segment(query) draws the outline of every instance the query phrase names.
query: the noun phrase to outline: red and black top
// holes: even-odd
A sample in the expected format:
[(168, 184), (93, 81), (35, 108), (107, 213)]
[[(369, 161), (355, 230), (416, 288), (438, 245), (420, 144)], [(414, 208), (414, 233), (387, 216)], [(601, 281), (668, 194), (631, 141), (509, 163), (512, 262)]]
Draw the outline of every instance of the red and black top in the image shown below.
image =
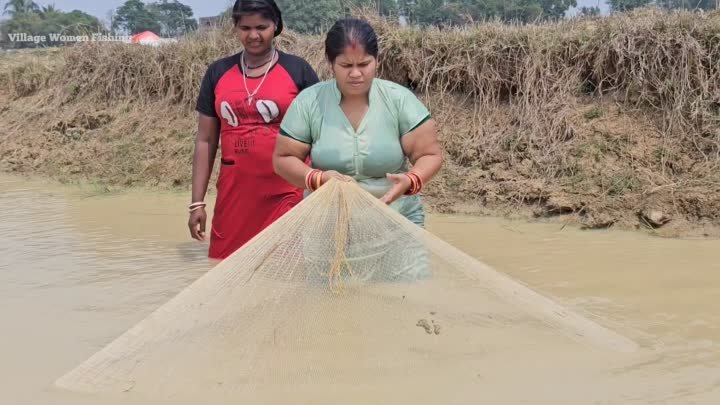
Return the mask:
[(282, 118), (297, 95), (304, 89), (318, 83), (318, 77), (309, 64), (302, 58), (278, 51), (278, 60), (269, 70), (266, 77), (246, 77), (241, 70), (241, 53), (216, 61), (210, 65), (202, 81), (196, 109), (201, 114), (219, 119), (220, 125), (221, 167), (217, 183), (217, 195), (211, 232), (209, 257), (222, 259), (228, 256), (302, 200), (302, 191), (275, 174), (272, 163), (272, 155)]

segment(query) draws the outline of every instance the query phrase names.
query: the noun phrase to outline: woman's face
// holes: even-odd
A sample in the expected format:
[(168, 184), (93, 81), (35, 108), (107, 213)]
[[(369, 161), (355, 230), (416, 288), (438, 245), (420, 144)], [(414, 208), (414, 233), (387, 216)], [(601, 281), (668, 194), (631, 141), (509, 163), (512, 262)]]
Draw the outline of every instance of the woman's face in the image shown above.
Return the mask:
[(333, 72), (339, 88), (341, 92), (344, 96), (352, 96), (367, 95), (376, 73), (377, 61), (374, 56), (367, 54), (363, 46), (355, 44), (351, 44), (345, 48), (344, 52), (337, 56), (332, 66)]
[(247, 53), (252, 55), (261, 56), (267, 53), (271, 47), (276, 27), (273, 21), (265, 18), (260, 14), (251, 14), (242, 16), (235, 26), (238, 37), (244, 48)]

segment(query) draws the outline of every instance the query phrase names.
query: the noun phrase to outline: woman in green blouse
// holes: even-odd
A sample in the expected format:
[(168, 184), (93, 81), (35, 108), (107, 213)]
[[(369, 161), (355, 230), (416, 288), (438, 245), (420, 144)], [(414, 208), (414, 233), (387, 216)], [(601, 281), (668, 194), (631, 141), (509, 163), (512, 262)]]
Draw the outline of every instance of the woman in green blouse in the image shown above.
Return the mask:
[[(326, 36), (325, 51), (332, 68), (334, 79), (319, 83), (302, 91), (288, 109), (281, 124), (281, 136), (277, 138), (273, 161), (276, 173), (295, 185), (306, 188), (310, 192), (333, 178), (357, 181), (360, 186), (385, 202), (416, 224), (424, 226), (425, 217), (422, 202), (418, 194), (424, 185), (440, 170), (443, 161), (434, 123), (428, 110), (412, 92), (399, 84), (376, 78), (378, 44), (375, 32), (367, 22), (357, 19), (346, 19), (336, 22)], [(309, 154), (312, 168), (305, 163)]]

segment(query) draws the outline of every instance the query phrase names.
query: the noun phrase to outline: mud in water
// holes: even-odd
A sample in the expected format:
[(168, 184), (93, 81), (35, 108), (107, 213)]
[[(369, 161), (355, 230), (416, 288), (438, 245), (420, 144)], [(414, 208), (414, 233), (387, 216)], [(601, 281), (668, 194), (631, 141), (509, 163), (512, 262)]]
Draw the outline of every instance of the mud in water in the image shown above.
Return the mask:
[[(486, 363), (465, 365), (460, 355), (462, 347), (454, 347), (458, 361), (440, 361), (436, 376), (416, 376), (427, 387), (468, 375), (455, 375), (459, 369), (475, 369), (474, 384), (483, 387), (484, 397), (431, 398), (422, 387), (376, 385), (378, 392), (386, 392), (388, 403), (519, 404), (720, 404), (720, 241), (663, 239), (632, 232), (606, 231), (584, 231), (553, 224), (531, 224), (487, 218), (431, 216), (428, 228), (453, 245), (565, 304), (613, 323), (612, 327), (639, 342), (643, 350), (633, 355), (609, 354), (562, 344), (548, 337), (530, 344), (523, 335), (509, 341), (489, 328)], [(190, 241), (186, 226), (187, 195), (134, 192), (104, 195), (93, 189), (63, 188), (0, 175), (0, 231), (4, 235), (0, 255), (0, 403), (37, 405), (112, 404), (156, 405), (159, 401), (132, 397), (96, 399), (51, 389), (52, 382), (114, 339), (216, 264), (206, 258), (206, 245)], [(441, 309), (406, 325), (425, 339), (451, 339), (453, 330), (447, 329)], [(337, 404), (332, 395), (345, 389), (344, 403), (362, 403), (367, 390), (349, 385), (307, 394)], [(302, 393), (278, 386), (278, 393), (286, 392), (289, 404)]]

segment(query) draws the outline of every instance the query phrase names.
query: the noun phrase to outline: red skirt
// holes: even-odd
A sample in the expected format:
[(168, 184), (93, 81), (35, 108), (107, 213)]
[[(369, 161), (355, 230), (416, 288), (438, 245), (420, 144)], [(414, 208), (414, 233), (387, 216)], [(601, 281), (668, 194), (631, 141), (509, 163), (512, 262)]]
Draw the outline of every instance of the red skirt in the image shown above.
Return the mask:
[(225, 259), (302, 201), (303, 189), (294, 186), (275, 173), (272, 166), (272, 155), (275, 144), (276, 132), (269, 128), (264, 128), (253, 132), (228, 131), (222, 135), (222, 154), (219, 177), (217, 183), (217, 196), (210, 234), (210, 249), (207, 255), (214, 259)]
[(224, 259), (233, 253), (299, 203), (303, 197), (302, 189), (292, 186), (283, 179), (273, 173), (260, 175), (252, 170), (244, 170), (243, 165), (237, 162), (229, 163), (223, 159), (217, 184), (217, 195), (211, 229), (209, 257), (215, 259)]

